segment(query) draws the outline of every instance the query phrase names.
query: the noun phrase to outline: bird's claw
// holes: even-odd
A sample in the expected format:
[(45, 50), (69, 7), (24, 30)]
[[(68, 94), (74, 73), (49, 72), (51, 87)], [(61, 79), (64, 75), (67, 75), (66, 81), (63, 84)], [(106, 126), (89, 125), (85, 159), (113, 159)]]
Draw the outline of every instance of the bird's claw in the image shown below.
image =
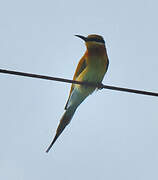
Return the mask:
[(104, 85), (101, 83), (98, 84), (98, 89), (101, 90), (104, 88)]

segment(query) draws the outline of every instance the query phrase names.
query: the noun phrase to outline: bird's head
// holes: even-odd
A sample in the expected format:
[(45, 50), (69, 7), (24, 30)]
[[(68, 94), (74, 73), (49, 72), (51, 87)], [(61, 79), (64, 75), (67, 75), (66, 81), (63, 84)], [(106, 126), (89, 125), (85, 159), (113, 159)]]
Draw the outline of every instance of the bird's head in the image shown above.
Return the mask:
[(105, 42), (102, 36), (94, 34), (90, 35), (87, 35), (89, 36), (85, 37), (81, 35), (74, 35), (80, 38), (85, 41), (85, 43), (88, 49), (91, 48), (104, 47), (105, 46)]

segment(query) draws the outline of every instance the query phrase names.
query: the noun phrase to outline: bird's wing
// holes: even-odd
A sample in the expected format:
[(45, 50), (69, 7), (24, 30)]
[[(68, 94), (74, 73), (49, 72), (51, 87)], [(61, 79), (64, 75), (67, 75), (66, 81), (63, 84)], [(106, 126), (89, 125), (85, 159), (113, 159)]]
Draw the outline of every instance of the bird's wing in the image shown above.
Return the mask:
[[(80, 60), (77, 66), (75, 73), (73, 77), (73, 80), (76, 80), (77, 78), (86, 67), (87, 66), (86, 61), (85, 54)], [(67, 102), (65, 106), (65, 109), (67, 109), (67, 106), (72, 92), (74, 88), (74, 83), (73, 85), (72, 83), (71, 88)]]

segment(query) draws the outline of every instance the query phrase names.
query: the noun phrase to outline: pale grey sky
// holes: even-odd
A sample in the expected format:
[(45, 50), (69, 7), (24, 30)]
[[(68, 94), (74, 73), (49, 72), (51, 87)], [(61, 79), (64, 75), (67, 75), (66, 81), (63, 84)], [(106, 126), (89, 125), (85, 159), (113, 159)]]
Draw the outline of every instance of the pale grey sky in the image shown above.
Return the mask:
[[(64, 111), (64, 106), (67, 101), (70, 85), (68, 84), (0, 74), (0, 110), (1, 117), (0, 130), (0, 179), (7, 180), (33, 180), (37, 179), (77, 180), (86, 179), (97, 180), (158, 180), (158, 102), (158, 98), (105, 90), (99, 91), (88, 97), (78, 109), (70, 124), (55, 144), (49, 154), (44, 153), (53, 137), (60, 119)], [(110, 63), (108, 71), (103, 82), (105, 84), (152, 91), (158, 91), (157, 79), (158, 75), (158, 10), (158, 2), (154, 0), (130, 0), (92, 1), (88, 0), (72, 1), (49, 1), (29, 0), (25, 1), (15, 0), (0, 1), (0, 68), (48, 75), (67, 78), (72, 78), (77, 64), (85, 49), (84, 43), (73, 35), (76, 34), (86, 35), (94, 33), (102, 35), (106, 42)]]

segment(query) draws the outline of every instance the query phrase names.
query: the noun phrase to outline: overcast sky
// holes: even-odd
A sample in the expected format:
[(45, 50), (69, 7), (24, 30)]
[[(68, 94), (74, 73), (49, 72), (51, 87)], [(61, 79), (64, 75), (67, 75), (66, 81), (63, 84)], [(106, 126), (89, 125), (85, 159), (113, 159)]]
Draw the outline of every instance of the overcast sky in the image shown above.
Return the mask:
[[(107, 90), (96, 91), (84, 101), (77, 110), (70, 124), (54, 145), (53, 149), (47, 155), (45, 151), (54, 135), (65, 106), (71, 84), (0, 74), (0, 143), (0, 180), (48, 180), (79, 180), (84, 179), (97, 180), (158, 180), (158, 98)], [(71, 79), (79, 60), (85, 51), (85, 46), (82, 40), (78, 39), (73, 35), (78, 34), (86, 36), (93, 33), (102, 35), (105, 40), (110, 62), (108, 71), (103, 81), (104, 84), (158, 92), (158, 10), (158, 2), (154, 0), (109, 0), (95, 1), (86, 0), (75, 1), (31, 0), (24, 1), (18, 0), (6, 0), (0, 2), (0, 68), (67, 78)]]

